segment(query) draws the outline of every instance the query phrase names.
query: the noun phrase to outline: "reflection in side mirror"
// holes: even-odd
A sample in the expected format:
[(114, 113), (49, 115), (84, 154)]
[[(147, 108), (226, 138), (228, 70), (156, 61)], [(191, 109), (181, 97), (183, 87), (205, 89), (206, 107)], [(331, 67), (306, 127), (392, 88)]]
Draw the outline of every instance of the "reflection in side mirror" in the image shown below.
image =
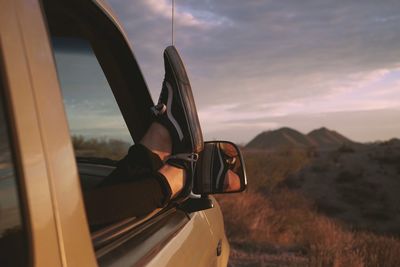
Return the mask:
[(205, 142), (204, 150), (201, 153), (196, 166), (193, 192), (196, 194), (207, 194), (232, 193), (244, 191), (247, 185), (247, 181), (244, 162), (239, 148), (233, 143), (225, 141), (214, 141), (210, 142)]

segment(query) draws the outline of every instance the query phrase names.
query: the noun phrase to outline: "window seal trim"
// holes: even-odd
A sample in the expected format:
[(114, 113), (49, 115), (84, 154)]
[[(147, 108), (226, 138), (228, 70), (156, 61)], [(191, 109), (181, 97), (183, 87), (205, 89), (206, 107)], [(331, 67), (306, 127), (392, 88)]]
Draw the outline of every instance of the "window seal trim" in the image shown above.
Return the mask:
[[(140, 221), (133, 222), (134, 219), (127, 220), (118, 225), (116, 224), (112, 230), (103, 237), (103, 242), (102, 245), (98, 236), (98, 242), (93, 244), (99, 246), (100, 244), (103, 246), (95, 248), (96, 256), (99, 262), (108, 262), (113, 260), (113, 255), (123, 251), (125, 246), (129, 246), (129, 251), (133, 251), (141, 245), (143, 240), (148, 240), (149, 237), (156, 236), (159, 238), (141, 253), (143, 255), (137, 255), (138, 259), (134, 262), (134, 266), (141, 266), (162, 249), (187, 223), (190, 219), (185, 212), (184, 212), (173, 207), (171, 208), (162, 210), (155, 216), (151, 214)], [(163, 235), (158, 232), (162, 227), (167, 227), (168, 231)], [(104, 237), (110, 237), (111, 239), (107, 240)], [(124, 223), (126, 225), (120, 225)]]
[(28, 208), (26, 193), (26, 188), (22, 178), (23, 175), (22, 164), (20, 157), (20, 146), (15, 136), (16, 136), (15, 116), (11, 107), (10, 98), (9, 85), (7, 79), (6, 69), (3, 54), (4, 52), (0, 42), (0, 96), (4, 99), (0, 99), (3, 103), (3, 108), (0, 112), (3, 112), (7, 128), (7, 132), (11, 157), (13, 165), (15, 181), (17, 186), (16, 190), (19, 204), (19, 212), (21, 219), (21, 226), (25, 240), (25, 254), (27, 266), (33, 266), (33, 257), (34, 253), (33, 249), (32, 228), (30, 220), (30, 212)]
[(97, 231), (92, 234), (92, 240), (95, 250), (98, 250), (120, 237), (129, 232), (139, 230), (139, 226), (149, 226), (153, 223), (159, 220), (163, 217), (164, 213), (169, 213), (159, 209), (152, 212), (144, 217), (139, 218), (135, 217), (128, 218), (101, 229)]

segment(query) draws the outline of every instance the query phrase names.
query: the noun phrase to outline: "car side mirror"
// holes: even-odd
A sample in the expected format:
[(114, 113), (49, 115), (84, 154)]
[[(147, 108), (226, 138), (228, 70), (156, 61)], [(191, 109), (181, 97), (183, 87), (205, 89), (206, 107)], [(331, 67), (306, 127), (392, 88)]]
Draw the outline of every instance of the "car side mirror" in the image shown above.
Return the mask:
[(193, 193), (204, 195), (210, 194), (231, 193), (241, 192), (245, 190), (247, 186), (247, 181), (244, 161), (240, 149), (234, 143), (226, 141), (213, 141), (204, 143), (204, 149), (200, 154), (196, 166), (194, 178), (194, 184)]

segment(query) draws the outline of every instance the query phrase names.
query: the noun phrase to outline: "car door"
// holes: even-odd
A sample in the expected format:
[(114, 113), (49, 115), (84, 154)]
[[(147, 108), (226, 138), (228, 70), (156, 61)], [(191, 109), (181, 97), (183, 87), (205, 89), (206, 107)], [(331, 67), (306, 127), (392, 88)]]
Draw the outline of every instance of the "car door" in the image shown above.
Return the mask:
[[(151, 121), (149, 109), (153, 104), (145, 82), (135, 59), (120, 27), (105, 5), (91, 1), (53, 1), (42, 1), (44, 16), (47, 22), (48, 31), (62, 93), (52, 101), (58, 101), (62, 96), (69, 127), (69, 134), (73, 142), (77, 165), (68, 166), (70, 172), (75, 173), (76, 167), (79, 175), (82, 190), (100, 183), (115, 167), (115, 161), (125, 154), (129, 146), (141, 139)], [(211, 232), (207, 219), (203, 212), (194, 213), (189, 215), (172, 205), (140, 218), (130, 218), (101, 228), (91, 229), (92, 243), (99, 266), (215, 266), (217, 262), (217, 243)], [(66, 186), (72, 182), (66, 179), (79, 179), (74, 175), (61, 177), (66, 181), (55, 183), (55, 190), (62, 191), (67, 194)], [(42, 114), (51, 114), (51, 105), (39, 105)], [(53, 161), (54, 173), (58, 170), (68, 171), (59, 162)], [(76, 240), (72, 242), (63, 244), (65, 250), (73, 250)], [(54, 128), (49, 130), (49, 134), (57, 134)], [(77, 189), (70, 186), (71, 190)]]
[[(36, 29), (43, 29), (43, 22), (38, 4), (31, 1), (16, 1), (0, 1), (0, 93), (2, 102), (0, 111), (2, 117), (1, 128), (1, 161), (0, 224), (1, 253), (0, 266), (61, 266), (63, 261), (62, 250), (59, 240), (59, 226), (55, 220), (56, 216), (53, 206), (49, 171), (47, 167), (41, 129), (34, 95), (35, 80), (41, 78), (32, 76), (31, 59), (28, 53), (29, 45), (33, 45), (26, 33), (28, 23), (29, 29), (40, 36)], [(41, 58), (46, 60), (46, 56)]]

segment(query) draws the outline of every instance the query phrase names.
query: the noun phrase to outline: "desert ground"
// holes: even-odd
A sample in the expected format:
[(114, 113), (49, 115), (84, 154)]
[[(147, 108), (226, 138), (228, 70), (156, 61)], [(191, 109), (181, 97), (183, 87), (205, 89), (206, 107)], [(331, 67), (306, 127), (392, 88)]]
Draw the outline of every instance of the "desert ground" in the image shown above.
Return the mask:
[(400, 266), (400, 140), (394, 139), (388, 141), (363, 144), (354, 142), (335, 132), (324, 128), (313, 134), (304, 135), (288, 127), (275, 131), (261, 134), (243, 148), (248, 176), (249, 186), (247, 192), (231, 197), (220, 196), (219, 201), (223, 210), (227, 234), (231, 243), (231, 251), (230, 266), (351, 266)]

